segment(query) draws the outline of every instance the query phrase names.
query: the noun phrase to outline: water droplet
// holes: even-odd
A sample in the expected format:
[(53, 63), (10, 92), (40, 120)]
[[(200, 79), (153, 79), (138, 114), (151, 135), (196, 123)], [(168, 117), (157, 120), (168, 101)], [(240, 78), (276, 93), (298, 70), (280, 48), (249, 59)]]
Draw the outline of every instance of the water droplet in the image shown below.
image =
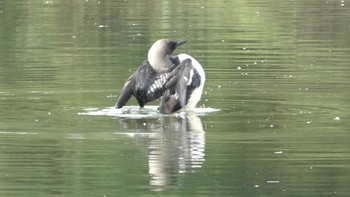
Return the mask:
[(275, 184), (280, 182), (277, 180), (268, 180), (267, 183), (270, 184)]
[(338, 121), (339, 119), (340, 121), (340, 117), (338, 116), (333, 119)]
[(275, 151), (274, 154), (283, 154), (283, 151)]

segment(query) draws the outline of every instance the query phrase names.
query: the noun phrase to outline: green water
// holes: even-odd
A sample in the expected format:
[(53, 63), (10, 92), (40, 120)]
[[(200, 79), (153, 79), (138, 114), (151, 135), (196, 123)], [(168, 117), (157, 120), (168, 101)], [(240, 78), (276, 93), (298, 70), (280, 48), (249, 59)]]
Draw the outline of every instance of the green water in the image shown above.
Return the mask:
[[(0, 0), (0, 196), (256, 196), (348, 196), (350, 192), (350, 122), (350, 6), (347, 1), (286, 1), (198, 1), (161, 1), (65, 0), (41, 1)], [(82, 115), (87, 110), (102, 110), (113, 106), (126, 79), (146, 57), (147, 51), (153, 42), (160, 38), (189, 39), (188, 43), (178, 48), (175, 53), (187, 53), (196, 58), (204, 67), (207, 80), (199, 107), (220, 109), (222, 111), (200, 114), (125, 118), (101, 115)], [(138, 105), (133, 98), (127, 105)]]

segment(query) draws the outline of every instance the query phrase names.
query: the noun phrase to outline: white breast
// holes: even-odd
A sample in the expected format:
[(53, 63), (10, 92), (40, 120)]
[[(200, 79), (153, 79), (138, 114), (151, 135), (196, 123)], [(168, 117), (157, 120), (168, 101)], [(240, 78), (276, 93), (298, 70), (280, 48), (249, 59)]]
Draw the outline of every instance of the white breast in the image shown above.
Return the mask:
[[(198, 61), (191, 56), (187, 54), (179, 54), (178, 56), (180, 63), (186, 59), (191, 59), (192, 63), (192, 65), (196, 70), (199, 74), (201, 78), (199, 87), (194, 90), (191, 95), (190, 100), (189, 98), (187, 105), (183, 108), (187, 109), (191, 109), (195, 108), (195, 107), (201, 98), (202, 92), (204, 87), (205, 79), (205, 73), (202, 67)], [(188, 81), (192, 81), (191, 79)], [(193, 73), (192, 69), (191, 72)], [(188, 83), (187, 85), (189, 85)]]

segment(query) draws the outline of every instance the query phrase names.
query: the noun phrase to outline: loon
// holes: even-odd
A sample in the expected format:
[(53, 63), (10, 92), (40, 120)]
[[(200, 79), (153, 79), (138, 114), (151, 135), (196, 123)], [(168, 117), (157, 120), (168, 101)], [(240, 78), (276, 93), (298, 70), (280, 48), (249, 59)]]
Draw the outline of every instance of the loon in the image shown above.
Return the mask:
[(148, 59), (144, 61), (141, 65), (138, 70), (129, 77), (124, 85), (121, 93), (115, 106), (116, 109), (121, 108), (127, 103), (131, 96), (135, 97), (140, 107), (144, 107), (145, 104), (151, 101), (155, 100), (159, 98), (163, 95), (163, 86), (167, 80), (169, 76), (171, 71), (173, 71), (176, 66), (180, 64), (180, 59), (176, 56), (171, 58), (170, 54), (178, 47), (183, 44), (187, 42), (186, 40), (177, 42), (167, 39), (160, 39), (154, 43), (151, 47), (148, 52)]
[(194, 109), (198, 102), (200, 101), (205, 81), (205, 75), (204, 71), (202, 67), (196, 59), (187, 54), (180, 54), (176, 57), (178, 57), (181, 63), (171, 72), (169, 77), (163, 88), (164, 92), (163, 97), (159, 106), (159, 112), (165, 114), (172, 113), (181, 109), (188, 110)]
[(149, 50), (148, 53), (148, 60), (145, 60), (138, 70), (130, 76), (125, 84), (116, 104), (114, 108), (122, 108), (133, 95), (138, 102), (140, 107), (144, 107), (146, 103), (157, 99), (163, 96), (158, 109), (160, 113), (169, 114), (181, 109), (193, 109), (199, 101), (201, 97), (205, 80), (205, 74), (203, 69), (197, 60), (187, 54), (180, 54), (173, 57), (169, 56), (177, 47), (187, 42), (188, 41), (183, 41), (177, 42), (166, 39), (162, 39), (155, 42)]

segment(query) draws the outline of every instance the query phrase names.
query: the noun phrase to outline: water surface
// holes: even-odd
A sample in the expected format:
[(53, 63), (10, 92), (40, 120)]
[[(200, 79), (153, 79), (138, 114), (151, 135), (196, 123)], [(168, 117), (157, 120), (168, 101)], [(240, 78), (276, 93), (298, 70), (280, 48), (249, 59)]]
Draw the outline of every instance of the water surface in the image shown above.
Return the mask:
[[(10, 1), (2, 0), (0, 7), (0, 196), (7, 196), (181, 196), (348, 196), (350, 178), (350, 126), (349, 122), (350, 72), (350, 10), (347, 1), (271, 1), (267, 0), (259, 1), (114, 1), (110, 0), (68, 1)], [(131, 107), (127, 117), (99, 114), (83, 114), (87, 112), (108, 110), (114, 105), (126, 79), (146, 57), (147, 50), (158, 38), (186, 39), (190, 41), (177, 49), (175, 53), (188, 53), (201, 62), (206, 72), (207, 79), (199, 109), (221, 109), (210, 113), (180, 113), (164, 117), (156, 112)], [(136, 106), (137, 102), (133, 98), (127, 106)]]

